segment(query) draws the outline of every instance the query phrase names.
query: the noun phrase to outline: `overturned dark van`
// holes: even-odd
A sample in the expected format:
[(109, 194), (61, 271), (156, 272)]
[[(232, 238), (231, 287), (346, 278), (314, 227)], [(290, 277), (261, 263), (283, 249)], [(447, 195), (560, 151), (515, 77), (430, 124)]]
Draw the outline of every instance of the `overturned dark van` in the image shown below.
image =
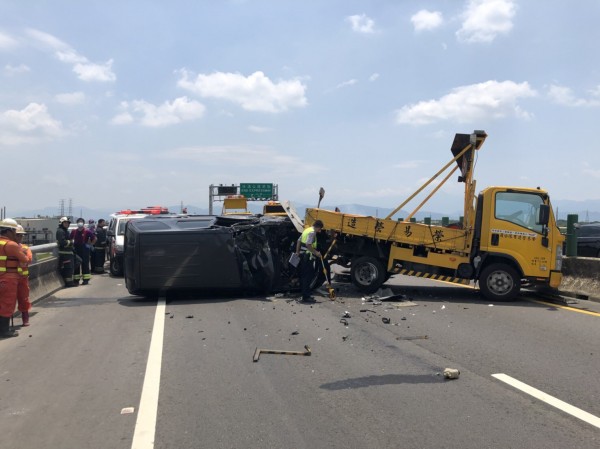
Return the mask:
[(295, 289), (298, 285), (296, 270), (287, 263), (300, 233), (287, 217), (269, 216), (182, 216), (178, 217), (150, 217), (129, 223), (125, 235), (125, 275), (126, 287), (131, 294), (149, 296), (163, 292), (177, 290), (200, 291), (208, 295), (213, 291), (275, 292)]

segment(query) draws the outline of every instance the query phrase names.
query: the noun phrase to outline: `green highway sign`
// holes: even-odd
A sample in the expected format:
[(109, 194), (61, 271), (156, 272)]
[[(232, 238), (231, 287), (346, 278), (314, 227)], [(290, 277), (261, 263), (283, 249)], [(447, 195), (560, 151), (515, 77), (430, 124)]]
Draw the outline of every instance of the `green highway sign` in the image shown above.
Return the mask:
[(271, 199), (273, 194), (273, 183), (240, 183), (240, 194), (244, 196), (249, 199)]

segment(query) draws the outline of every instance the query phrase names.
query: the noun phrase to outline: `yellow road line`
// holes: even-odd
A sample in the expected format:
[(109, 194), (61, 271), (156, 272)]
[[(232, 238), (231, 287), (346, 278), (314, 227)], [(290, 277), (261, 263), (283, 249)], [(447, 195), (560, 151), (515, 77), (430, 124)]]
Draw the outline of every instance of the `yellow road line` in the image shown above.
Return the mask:
[(572, 307), (560, 305), (539, 300), (524, 298), (525, 299), (531, 302), (532, 302), (549, 306), (575, 312), (589, 315), (593, 316), (600, 317), (600, 313), (591, 311), (584, 310)]

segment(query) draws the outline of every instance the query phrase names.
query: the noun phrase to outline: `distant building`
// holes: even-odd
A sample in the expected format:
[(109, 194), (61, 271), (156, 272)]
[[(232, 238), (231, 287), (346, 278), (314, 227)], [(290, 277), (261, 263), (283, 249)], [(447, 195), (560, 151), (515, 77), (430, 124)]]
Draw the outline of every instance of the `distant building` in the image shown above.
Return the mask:
[(14, 218), (24, 229), (28, 233), (24, 235), (23, 242), (31, 246), (56, 242), (56, 231), (58, 227), (60, 217), (39, 217), (37, 218)]

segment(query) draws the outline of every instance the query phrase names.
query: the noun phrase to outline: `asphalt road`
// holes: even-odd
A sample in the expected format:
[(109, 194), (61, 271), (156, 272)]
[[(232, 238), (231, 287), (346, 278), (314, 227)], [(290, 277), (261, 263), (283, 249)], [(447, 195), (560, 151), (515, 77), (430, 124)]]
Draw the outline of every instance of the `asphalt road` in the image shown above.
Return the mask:
[[(94, 275), (91, 285), (61, 291), (36, 305), (29, 328), (23, 328), (18, 338), (0, 341), (0, 448), (205, 448), (600, 448), (600, 428), (593, 425), (600, 415), (600, 354), (600, 304), (581, 301), (565, 308), (524, 299), (506, 304), (490, 304), (471, 290), (402, 276), (386, 285), (407, 297), (402, 301), (375, 303), (364, 301), (352, 287), (340, 283), (336, 302), (323, 297), (317, 305), (300, 305), (286, 297), (166, 297), (166, 306), (128, 295), (121, 279)], [(565, 402), (557, 408), (497, 378), (493, 374), (504, 374)], [(313, 350), (311, 356), (261, 354), (258, 362), (252, 362), (256, 348), (301, 351), (306, 344)], [(590, 414), (591, 424), (564, 411), (570, 405)], [(460, 370), (460, 378), (446, 381), (441, 373), (446, 367)], [(348, 311), (347, 325), (339, 322)]]

